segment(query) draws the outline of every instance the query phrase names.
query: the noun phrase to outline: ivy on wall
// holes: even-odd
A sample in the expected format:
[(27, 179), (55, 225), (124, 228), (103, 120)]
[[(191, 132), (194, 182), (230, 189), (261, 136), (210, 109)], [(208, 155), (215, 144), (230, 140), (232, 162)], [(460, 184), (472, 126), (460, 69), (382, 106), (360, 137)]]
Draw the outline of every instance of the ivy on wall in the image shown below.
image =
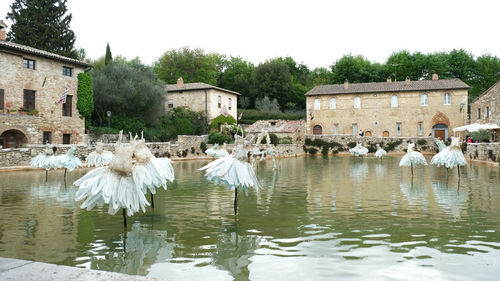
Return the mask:
[(86, 124), (90, 124), (89, 122), (91, 118), (94, 107), (94, 97), (92, 81), (92, 75), (88, 72), (84, 72), (86, 73), (81, 73), (77, 75), (78, 80), (77, 99), (77, 103), (76, 105), (79, 112), (81, 118), (85, 118)]
[(224, 115), (220, 114), (220, 115), (213, 119), (210, 125), (211, 128), (213, 129), (217, 129), (219, 125), (220, 124), (225, 125), (223, 124), (231, 125), (236, 124), (236, 122), (235, 118), (230, 115), (229, 114), (226, 118)]

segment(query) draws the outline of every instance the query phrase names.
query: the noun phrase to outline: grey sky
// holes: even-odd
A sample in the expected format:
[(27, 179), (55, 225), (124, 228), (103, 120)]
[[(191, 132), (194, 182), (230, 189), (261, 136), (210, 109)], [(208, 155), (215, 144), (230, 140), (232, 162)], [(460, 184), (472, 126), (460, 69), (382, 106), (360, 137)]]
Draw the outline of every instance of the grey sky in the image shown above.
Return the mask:
[[(424, 0), (416, 1), (394, 0), (365, 1), (360, 0), (342, 1), (287, 1), (189, 0), (176, 1), (130, 0), (68, 0), (68, 9), (73, 15), (71, 26), (77, 36), (76, 46), (85, 48), (89, 57), (96, 58), (104, 55), (106, 43), (110, 43), (113, 55), (121, 54), (129, 59), (139, 56), (143, 62), (150, 64), (168, 50), (185, 46), (199, 47), (208, 52), (214, 52), (241, 57), (256, 64), (277, 56), (292, 56), (296, 61), (304, 63), (310, 67), (327, 67), (345, 54), (361, 54), (371, 61), (384, 62), (392, 52), (404, 49), (425, 52), (445, 51), (462, 48), (471, 52), (476, 56), (487, 53), (500, 57), (500, 22), (497, 17), (500, 10), (500, 0), (482, 0), (472, 1)], [(2, 0), (0, 4), (0, 17), (4, 20), (13, 0)]]

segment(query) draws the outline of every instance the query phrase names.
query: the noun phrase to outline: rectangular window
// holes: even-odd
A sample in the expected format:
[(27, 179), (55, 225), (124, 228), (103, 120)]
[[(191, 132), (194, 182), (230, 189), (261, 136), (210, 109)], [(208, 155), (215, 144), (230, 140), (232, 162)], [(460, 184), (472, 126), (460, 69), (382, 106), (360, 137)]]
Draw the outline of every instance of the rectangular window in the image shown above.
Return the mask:
[(486, 107), (486, 118), (489, 118), (489, 107)]
[(221, 96), (218, 96), (218, 108), (221, 108), (222, 106), (222, 101)]
[(2, 89), (0, 89), (0, 110), (4, 110), (4, 90)]
[(423, 126), (423, 124), (424, 123), (420, 122), (418, 124), (417, 132), (420, 137), (423, 133), (423, 128), (422, 130)]
[(450, 105), (451, 103), (451, 94), (449, 93), (445, 93), (444, 98), (444, 104), (446, 105)]
[(64, 66), (62, 68), (62, 74), (65, 76), (70, 76), (71, 78), (72, 74), (72, 68)]
[(230, 97), (228, 100), (228, 110), (231, 110), (232, 106), (232, 100)]
[(70, 144), (71, 142), (70, 143), (71, 138), (71, 134), (63, 134), (63, 144)]
[(352, 133), (355, 137), (357, 134), (357, 123), (353, 123), (352, 126)]
[(49, 132), (45, 131), (44, 133), (43, 131), (43, 144), (51, 143), (51, 132)]
[(29, 112), (35, 109), (35, 91), (25, 89), (24, 91), (23, 108), (25, 111)]
[(314, 110), (320, 110), (321, 106), (321, 102), (319, 98), (318, 98), (314, 100)]
[(173, 100), (169, 100), (167, 101), (168, 107), (169, 108), (173, 108), (174, 107), (173, 104)]
[(391, 107), (398, 107), (398, 96), (394, 95), (391, 97)]
[(426, 94), (422, 94), (421, 97), (421, 106), (427, 106), (428, 104), (428, 95)]
[(334, 135), (338, 135), (339, 133), (339, 124), (334, 124)]
[(66, 103), (63, 103), (62, 106), (62, 116), (66, 116), (71, 117), (72, 115), (72, 95), (67, 95), (66, 98)]
[(397, 135), (400, 136), (401, 136), (402, 132), (402, 123), (397, 123)]
[(476, 118), (481, 119), (481, 110), (482, 109), (478, 108), (478, 117)]
[(331, 98), (330, 101), (330, 109), (336, 109), (336, 100), (335, 98)]
[(31, 69), (35, 70), (35, 61), (30, 59), (24, 58), (23, 59), (23, 64), (24, 68)]

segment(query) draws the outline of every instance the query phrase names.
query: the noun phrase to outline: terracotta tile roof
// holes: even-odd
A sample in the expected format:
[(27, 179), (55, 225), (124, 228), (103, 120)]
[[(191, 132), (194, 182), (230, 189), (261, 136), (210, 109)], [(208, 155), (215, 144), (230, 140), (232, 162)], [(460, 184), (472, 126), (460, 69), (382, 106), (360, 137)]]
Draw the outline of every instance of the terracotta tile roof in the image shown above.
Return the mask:
[(436, 90), (466, 89), (470, 88), (468, 85), (459, 79), (446, 79), (442, 80), (423, 80), (411, 81), (408, 85), (406, 81), (388, 82), (355, 83), (349, 83), (347, 89), (344, 89), (344, 84), (321, 85), (315, 87), (304, 95), (308, 96), (338, 94), (367, 93), (390, 92), (419, 91)]
[(214, 86), (205, 83), (199, 82), (195, 82), (197, 83), (184, 83), (182, 88), (178, 88), (177, 84), (170, 84), (166, 85), (167, 92), (172, 92), (191, 91), (196, 90), (213, 89), (237, 95), (241, 95), (240, 93), (222, 88)]
[[(259, 133), (263, 131), (261, 130), (266, 130), (270, 133), (293, 133), (297, 131), (301, 126), (305, 126), (305, 120), (258, 120), (244, 130), (249, 133)], [(272, 125), (273, 122), (276, 125)]]
[(7, 49), (21, 52), (27, 54), (44, 57), (51, 59), (60, 61), (68, 63), (85, 67), (90, 67), (93, 66), (88, 63), (71, 58), (66, 57), (53, 53), (38, 49), (24, 45), (2, 40), (0, 40), (0, 49)]

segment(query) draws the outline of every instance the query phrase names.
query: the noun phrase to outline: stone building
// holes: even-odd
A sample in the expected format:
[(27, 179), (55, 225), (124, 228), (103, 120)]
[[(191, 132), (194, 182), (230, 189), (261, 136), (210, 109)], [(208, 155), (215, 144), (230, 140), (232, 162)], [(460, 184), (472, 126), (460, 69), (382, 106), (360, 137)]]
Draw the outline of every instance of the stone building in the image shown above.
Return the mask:
[(269, 134), (276, 134), (278, 138), (290, 137), (292, 143), (297, 144), (297, 143), (301, 144), (304, 140), (303, 136), (305, 131), (305, 120), (258, 120), (251, 125), (246, 128), (245, 132), (249, 134), (257, 135), (266, 129)]
[[(77, 75), (91, 66), (83, 62), (27, 46), (5, 41), (5, 24), (0, 20), (0, 144), (3, 148), (20, 147), (27, 143), (81, 143), (84, 132), (84, 119), (81, 119), (76, 108), (78, 79)], [(66, 103), (59, 102), (66, 91)]]
[(471, 123), (494, 123), (500, 126), (500, 81), (496, 83), (483, 93), (472, 101), (470, 105), (471, 107)]
[(177, 84), (170, 84), (166, 86), (167, 91), (165, 108), (168, 110), (175, 107), (184, 106), (195, 112), (204, 112), (207, 117), (209, 122), (213, 119), (221, 114), (227, 114), (233, 116), (236, 120), (237, 114), (237, 99), (240, 94), (236, 92), (214, 86), (204, 83), (184, 83), (182, 78), (178, 78)]
[(469, 86), (459, 79), (439, 80), (437, 74), (434, 74), (432, 80), (406, 81), (392, 82), (390, 78), (385, 82), (361, 83), (349, 83), (317, 86), (305, 94), (306, 98), (307, 117), (306, 134), (356, 135), (363, 131), (364, 136), (385, 137), (400, 137), (431, 136), (447, 139), (451, 133), (451, 129), (466, 124), (467, 118), (467, 98)]

